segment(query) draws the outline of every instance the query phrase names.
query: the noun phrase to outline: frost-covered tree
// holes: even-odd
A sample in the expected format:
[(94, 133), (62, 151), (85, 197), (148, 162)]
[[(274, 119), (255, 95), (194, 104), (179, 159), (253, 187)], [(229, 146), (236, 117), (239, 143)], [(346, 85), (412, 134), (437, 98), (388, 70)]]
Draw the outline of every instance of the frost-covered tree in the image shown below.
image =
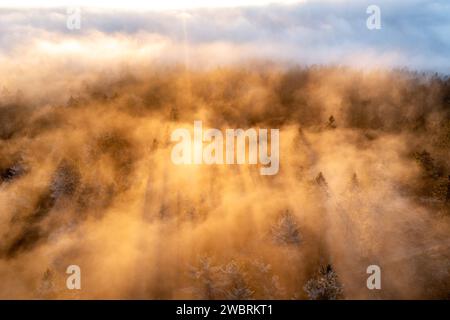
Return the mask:
[(354, 191), (358, 190), (360, 185), (358, 177), (356, 173), (355, 172), (352, 176), (351, 183), (351, 189)]
[(334, 116), (330, 116), (328, 120), (327, 127), (329, 129), (336, 129), (337, 127), (337, 126)]
[(301, 242), (301, 236), (300, 231), (298, 225), (294, 216), (290, 211), (286, 211), (279, 219), (276, 224), (272, 228), (272, 234), (273, 240), (276, 244), (283, 245), (299, 245)]
[(232, 300), (248, 300), (252, 298), (254, 292), (245, 285), (246, 284), (240, 283), (234, 283), (226, 292), (226, 298)]
[(49, 269), (47, 269), (44, 273), (37, 289), (37, 293), (38, 297), (43, 298), (49, 298), (53, 297), (56, 293), (55, 277), (53, 272)]
[(79, 172), (77, 168), (66, 161), (62, 161), (56, 170), (55, 174), (53, 175), (52, 180), (50, 185), (50, 189), (52, 198), (57, 199), (63, 196), (69, 196), (73, 194), (76, 190), (79, 184), (81, 177)]
[(415, 152), (414, 156), (416, 160), (421, 166), (425, 172), (428, 177), (435, 179), (437, 179), (443, 175), (443, 169), (437, 164), (435, 160), (431, 155), (430, 153), (425, 150), (421, 151), (423, 152)]
[(81, 104), (80, 103), (79, 99), (75, 98), (72, 96), (71, 95), (67, 102), (67, 107), (77, 107)]
[(223, 283), (220, 277), (220, 267), (212, 265), (211, 259), (208, 257), (201, 257), (197, 266), (190, 266), (190, 277), (194, 282), (194, 286), (190, 288), (193, 293), (197, 296), (204, 299), (217, 299), (223, 291)]
[(172, 107), (170, 110), (170, 116), (169, 116), (171, 121), (177, 121), (179, 118), (179, 112), (177, 108), (176, 107)]
[(284, 288), (281, 284), (278, 276), (272, 274), (272, 266), (263, 262), (259, 260), (255, 260), (251, 262), (254, 269), (253, 269), (251, 274), (254, 282), (258, 285), (257, 291), (260, 296), (264, 299), (276, 299), (284, 296), (285, 292)]
[(15, 163), (15, 164), (5, 169), (0, 172), (0, 183), (3, 182), (8, 182), (19, 177), (24, 174), (26, 170), (24, 165), (21, 163)]
[(235, 261), (231, 261), (231, 262), (221, 269), (222, 274), (224, 278), (225, 286), (225, 298), (232, 300), (247, 300), (253, 298), (254, 291), (249, 287), (246, 279), (246, 275), (243, 271)]
[(328, 189), (328, 184), (322, 172), (319, 172), (319, 173), (315, 179), (316, 183), (321, 187), (326, 188), (324, 189)]
[(195, 267), (190, 267), (190, 276), (194, 283), (193, 287), (187, 289), (195, 295), (203, 299), (221, 299), (246, 300), (256, 298), (271, 299), (275, 299), (285, 296), (285, 291), (280, 282), (279, 277), (273, 274), (270, 264), (267, 264), (259, 260), (245, 261), (239, 261), (233, 260), (223, 265), (213, 265), (210, 258), (203, 256)]
[(263, 291), (264, 299), (276, 299), (285, 295), (285, 290), (280, 281), (279, 276), (275, 275), (274, 275), (270, 277), (269, 277), (267, 281), (261, 284), (262, 286)]
[(343, 294), (343, 287), (339, 281), (336, 273), (333, 269), (331, 265), (328, 264), (326, 267), (321, 267), (317, 275), (313, 279), (308, 280), (304, 287), (304, 288), (310, 300), (335, 300), (341, 298)]

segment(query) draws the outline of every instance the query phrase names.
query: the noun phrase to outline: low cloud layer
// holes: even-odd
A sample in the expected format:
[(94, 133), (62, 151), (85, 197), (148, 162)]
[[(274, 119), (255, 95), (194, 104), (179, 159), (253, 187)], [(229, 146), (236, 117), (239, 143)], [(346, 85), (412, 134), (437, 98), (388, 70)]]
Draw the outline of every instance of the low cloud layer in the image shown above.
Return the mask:
[[(307, 1), (297, 4), (224, 8), (159, 11), (146, 11), (82, 8), (82, 29), (71, 31), (66, 28), (66, 8), (42, 9), (1, 9), (0, 14), (0, 49), (3, 54), (14, 54), (17, 47), (30, 45), (37, 40), (56, 42), (66, 40), (96, 42), (91, 40), (100, 36), (110, 38), (130, 37), (134, 39), (146, 39), (151, 36), (160, 38), (168, 45), (159, 57), (175, 56), (182, 62), (181, 50), (173, 48), (184, 44), (192, 51), (190, 59), (192, 64), (202, 65), (203, 56), (197, 56), (197, 50), (214, 46), (228, 49), (225, 61), (220, 54), (216, 60), (214, 52), (206, 51), (209, 59), (216, 64), (245, 60), (250, 57), (286, 61), (304, 64), (342, 64), (360, 67), (405, 67), (416, 70), (429, 70), (447, 74), (449, 70), (450, 41), (447, 35), (450, 31), (450, 6), (447, 1), (382, 1), (375, 3), (381, 8), (382, 30), (370, 31), (366, 26), (368, 1)], [(151, 45), (145, 40), (139, 46)]]

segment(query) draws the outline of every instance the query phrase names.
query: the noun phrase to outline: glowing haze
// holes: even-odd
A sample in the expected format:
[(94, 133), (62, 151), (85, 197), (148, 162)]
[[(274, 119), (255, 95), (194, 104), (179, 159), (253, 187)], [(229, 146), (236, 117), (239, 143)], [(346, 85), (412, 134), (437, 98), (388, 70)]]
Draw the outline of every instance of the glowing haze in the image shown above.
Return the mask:
[[(181, 1), (155, 1), (148, 5), (149, 10), (138, 10), (141, 2), (95, 1), (73, 3), (100, 6), (81, 9), (81, 29), (69, 31), (64, 0), (54, 8), (49, 1), (2, 1), (0, 12), (0, 245), (0, 298), (76, 299), (81, 298), (165, 299), (182, 298), (225, 299), (380, 299), (448, 298), (450, 254), (450, 79), (449, 1), (380, 1), (383, 28), (377, 32), (366, 29), (366, 1), (308, 1), (296, 3), (265, 1), (232, 1), (210, 1), (191, 2), (185, 11), (160, 9), (181, 9)], [(181, 128), (194, 133), (196, 121), (223, 133), (228, 129), (279, 129), (279, 161), (276, 175), (260, 175), (263, 161), (234, 163), (173, 163), (171, 133)], [(367, 290), (367, 266), (378, 265), (382, 271), (382, 290)], [(81, 267), (81, 291), (66, 288), (66, 268), (72, 264)]]

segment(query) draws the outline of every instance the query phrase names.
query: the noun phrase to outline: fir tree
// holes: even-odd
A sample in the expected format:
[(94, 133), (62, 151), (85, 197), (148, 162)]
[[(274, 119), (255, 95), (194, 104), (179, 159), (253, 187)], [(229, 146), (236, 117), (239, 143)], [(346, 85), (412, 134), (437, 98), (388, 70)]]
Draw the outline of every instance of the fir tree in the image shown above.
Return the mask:
[(301, 242), (301, 236), (299, 228), (297, 223), (293, 214), (288, 211), (286, 211), (277, 222), (275, 226), (272, 227), (272, 235), (273, 239), (276, 244), (285, 245), (299, 245)]
[(317, 275), (313, 278), (307, 281), (306, 286), (305, 284), (304, 288), (310, 300), (335, 300), (341, 298), (343, 294), (343, 287), (340, 283), (337, 275), (330, 264), (325, 267), (321, 267)]

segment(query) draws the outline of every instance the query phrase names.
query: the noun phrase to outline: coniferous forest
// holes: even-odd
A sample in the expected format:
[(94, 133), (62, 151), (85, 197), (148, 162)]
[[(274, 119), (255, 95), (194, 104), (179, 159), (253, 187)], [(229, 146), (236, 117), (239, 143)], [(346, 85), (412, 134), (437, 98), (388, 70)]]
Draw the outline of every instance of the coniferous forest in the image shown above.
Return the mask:
[[(445, 75), (404, 70), (357, 70), (349, 67), (280, 65), (270, 62), (197, 69), (176, 65), (135, 68), (122, 65), (98, 72), (51, 73), (51, 62), (47, 64), (50, 71), (23, 68), (21, 77), (5, 73), (6, 83), (0, 91), (0, 298), (70, 298), (179, 299), (446, 299), (450, 297), (450, 79)], [(198, 118), (209, 128), (280, 128), (280, 167), (277, 175), (261, 177), (256, 165), (174, 165), (170, 160), (170, 133), (177, 127), (190, 128)], [(66, 291), (66, 266), (75, 264), (81, 267), (83, 290)], [(377, 264), (382, 270), (382, 290), (366, 290), (367, 268)]]

